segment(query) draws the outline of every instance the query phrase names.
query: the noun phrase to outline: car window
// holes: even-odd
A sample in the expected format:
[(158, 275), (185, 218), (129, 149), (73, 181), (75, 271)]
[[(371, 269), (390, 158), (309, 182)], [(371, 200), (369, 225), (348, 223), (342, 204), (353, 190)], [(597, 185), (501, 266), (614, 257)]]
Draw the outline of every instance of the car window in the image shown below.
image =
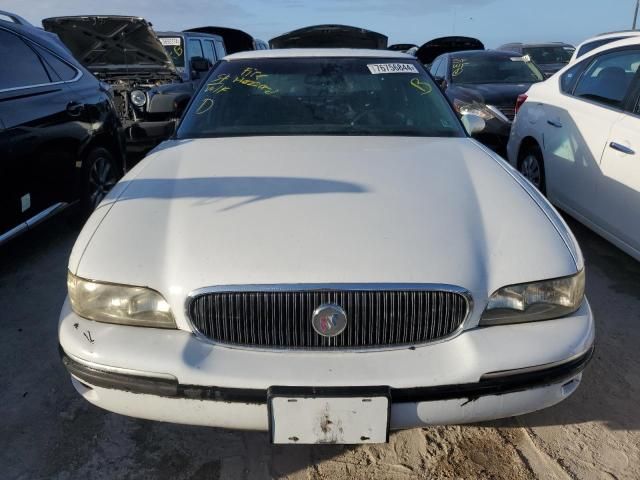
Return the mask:
[(189, 138), (252, 135), (379, 135), (459, 137), (466, 136), (455, 114), (441, 92), (417, 61), (382, 58), (318, 58), (249, 59), (221, 62), (204, 82), (183, 118), (177, 134), (178, 138)]
[(447, 58), (443, 56), (440, 63), (437, 68), (436, 72), (436, 76), (438, 77), (445, 78), (447, 77), (447, 71), (446, 73), (447, 65)]
[(224, 45), (222, 41), (218, 40), (215, 40), (215, 47), (217, 55), (217, 58), (220, 59), (224, 58), (226, 55), (226, 50)]
[(183, 69), (185, 65), (184, 52), (184, 45), (182, 37), (160, 37), (160, 41), (163, 46), (173, 62), (174, 66), (179, 69)]
[(48, 51), (42, 48), (36, 47), (37, 50), (48, 66), (49, 70), (53, 72), (53, 77), (60, 81), (69, 81), (75, 78), (78, 74), (77, 69), (73, 67)]
[(456, 55), (451, 57), (451, 76), (453, 84), (523, 83), (534, 83), (544, 80), (544, 76), (535, 64), (526, 56), (511, 56), (507, 53), (503, 55)]
[(203, 40), (204, 48), (204, 55), (212, 64), (216, 62), (216, 57), (214, 45), (213, 41), (209, 40)]
[(535, 63), (540, 65), (555, 64), (567, 64), (570, 60), (575, 50), (574, 48), (567, 46), (545, 46), (543, 47), (528, 47), (524, 48), (522, 53), (529, 56)]
[(194, 57), (204, 57), (204, 55), (200, 40), (196, 39), (188, 39), (188, 57), (190, 61)]
[(437, 76), (437, 70), (443, 59), (440, 57), (435, 59), (430, 68), (430, 72), (433, 76)]
[(583, 62), (567, 70), (562, 76), (560, 81), (560, 85), (561, 89), (564, 93), (571, 94), (579, 77), (585, 66)]
[(612, 42), (620, 40), (625, 37), (614, 37), (610, 38), (596, 40), (585, 44), (580, 47), (577, 54), (577, 57), (580, 57), (602, 46)]
[(39, 56), (22, 40), (17, 36), (6, 31), (0, 29), (0, 57), (4, 65), (10, 65), (11, 68), (4, 67), (0, 69), (0, 90), (20, 87), (24, 87), (49, 83), (52, 82)]
[(625, 50), (600, 55), (591, 62), (578, 82), (574, 91), (575, 96), (618, 108), (622, 107), (623, 101), (627, 93), (640, 64), (640, 50)]

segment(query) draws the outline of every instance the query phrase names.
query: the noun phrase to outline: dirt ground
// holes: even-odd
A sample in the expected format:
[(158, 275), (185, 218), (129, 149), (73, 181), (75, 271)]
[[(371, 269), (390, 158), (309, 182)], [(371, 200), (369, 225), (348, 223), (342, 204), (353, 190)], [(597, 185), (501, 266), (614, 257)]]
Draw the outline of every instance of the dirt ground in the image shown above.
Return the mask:
[(427, 428), (392, 433), (389, 445), (355, 447), (325, 446), (269, 446), (266, 434), (239, 432), (157, 423), (119, 416), (90, 405), (76, 394), (59, 360), (57, 350), (57, 318), (65, 293), (66, 262), (79, 227), (68, 215), (55, 220), (0, 250), (0, 385), (0, 479), (149, 479), (259, 479), (266, 478), (321, 479), (505, 478), (512, 479), (640, 479), (640, 264), (577, 224), (571, 224), (583, 248), (587, 262), (587, 293), (597, 319), (597, 350), (577, 393), (560, 405), (534, 414), (481, 425)]

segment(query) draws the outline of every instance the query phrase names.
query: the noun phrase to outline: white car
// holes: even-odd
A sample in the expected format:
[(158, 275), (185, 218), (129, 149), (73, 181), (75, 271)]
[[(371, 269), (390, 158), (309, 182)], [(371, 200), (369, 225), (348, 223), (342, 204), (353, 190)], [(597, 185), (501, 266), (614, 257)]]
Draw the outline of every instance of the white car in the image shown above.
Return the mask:
[[(505, 162), (470, 137), (431, 77), (412, 56), (388, 51), (303, 49), (243, 52), (229, 56), (214, 69), (194, 97), (172, 139), (164, 143), (124, 177), (92, 215), (77, 240), (69, 262), (68, 297), (61, 312), (59, 330), (62, 357), (77, 391), (91, 403), (121, 414), (177, 423), (269, 431), (273, 443), (370, 443), (387, 441), (389, 429), (438, 424), (461, 424), (521, 414), (553, 405), (576, 391), (594, 343), (594, 320), (584, 293), (584, 262), (573, 235), (547, 201)], [(463, 121), (472, 131), (482, 127), (481, 119), (469, 116)]]
[(640, 84), (638, 76), (640, 61), (640, 36), (608, 44), (593, 51), (572, 66), (566, 68), (544, 83), (535, 85), (519, 100), (520, 106), (512, 128), (508, 148), (509, 161), (515, 166), (555, 204), (635, 258), (640, 260), (640, 224), (637, 220), (640, 209)]
[(636, 37), (640, 36), (640, 30), (629, 30), (627, 31), (620, 31), (601, 34), (583, 41), (575, 50), (569, 63), (569, 64), (573, 64), (585, 55), (594, 50), (605, 45), (628, 38)]

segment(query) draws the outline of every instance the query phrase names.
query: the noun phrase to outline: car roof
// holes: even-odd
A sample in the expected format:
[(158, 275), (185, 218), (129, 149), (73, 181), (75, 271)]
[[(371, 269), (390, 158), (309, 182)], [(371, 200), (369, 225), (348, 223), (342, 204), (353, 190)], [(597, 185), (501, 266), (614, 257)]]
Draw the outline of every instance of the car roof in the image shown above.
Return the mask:
[(580, 43), (580, 46), (595, 41), (603, 39), (619, 37), (624, 37), (626, 38), (631, 37), (640, 36), (640, 30), (623, 30), (625, 31), (610, 32), (597, 35), (593, 37), (587, 39)]
[(375, 58), (410, 60), (415, 60), (415, 57), (404, 53), (385, 50), (353, 49), (341, 48), (327, 48), (323, 49), (307, 48), (301, 48), (297, 49), (281, 49), (263, 50), (239, 52), (225, 57), (225, 60), (259, 59), (264, 58), (293, 58), (316, 57), (332, 57)]
[(636, 35), (612, 42), (608, 43), (597, 48), (579, 57), (575, 64), (587, 58), (599, 53), (612, 49), (628, 46), (640, 45), (640, 35)]
[(502, 50), (467, 50), (463, 51), (459, 51), (443, 54), (449, 56), (481, 57), (501, 57), (505, 58), (512, 57), (514, 53), (517, 55), (522, 55), (518, 53)]
[(44, 29), (36, 27), (29, 23), (18, 23), (0, 18), (0, 26), (20, 35), (49, 49), (53, 52), (78, 68), (80, 65), (69, 50), (56, 34), (44, 30)]
[(173, 36), (186, 37), (184, 38), (191, 37), (208, 37), (217, 39), (222, 41), (222, 37), (220, 35), (205, 33), (196, 32), (192, 32), (184, 31), (186, 32), (174, 31), (156, 31), (156, 35), (159, 37), (166, 37)]
[(512, 42), (504, 44), (499, 48), (510, 47), (522, 47), (526, 48), (533, 47), (542, 47), (559, 46), (563, 46), (572, 47), (574, 46), (565, 42), (524, 42), (526, 43), (520, 42)]

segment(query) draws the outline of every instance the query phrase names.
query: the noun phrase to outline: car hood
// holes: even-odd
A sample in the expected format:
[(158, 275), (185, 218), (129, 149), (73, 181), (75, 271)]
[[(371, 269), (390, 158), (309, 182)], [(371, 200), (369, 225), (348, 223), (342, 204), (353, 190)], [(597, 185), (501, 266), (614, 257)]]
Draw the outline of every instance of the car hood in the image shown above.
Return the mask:
[(55, 33), (69, 49), (77, 60), (91, 71), (108, 69), (135, 68), (154, 68), (176, 72), (174, 65), (151, 26), (145, 19), (137, 17), (113, 16), (73, 16), (69, 17), (55, 17), (44, 19), (42, 23), (45, 30)]
[(292, 31), (271, 39), (268, 43), (272, 49), (289, 48), (355, 48), (378, 49), (386, 49), (388, 44), (388, 37), (379, 33), (356, 27), (341, 25), (315, 25)]
[(476, 299), (484, 299), (496, 289), (505, 285), (570, 275), (577, 270), (572, 255), (548, 217), (514, 178), (510, 167), (469, 138), (355, 137), (284, 137), (280, 136), (166, 141), (124, 177), (90, 218), (74, 248), (69, 269), (82, 277), (118, 283), (149, 286), (163, 293), (179, 316), (187, 294), (195, 289), (214, 285), (364, 283), (436, 283), (456, 285), (469, 289)]
[(532, 83), (520, 83), (518, 84), (462, 84), (458, 85), (454, 84), (447, 89), (447, 96), (452, 99), (458, 99), (467, 102), (475, 101), (475, 102), (499, 106), (514, 106), (519, 95), (524, 93), (531, 87)]

